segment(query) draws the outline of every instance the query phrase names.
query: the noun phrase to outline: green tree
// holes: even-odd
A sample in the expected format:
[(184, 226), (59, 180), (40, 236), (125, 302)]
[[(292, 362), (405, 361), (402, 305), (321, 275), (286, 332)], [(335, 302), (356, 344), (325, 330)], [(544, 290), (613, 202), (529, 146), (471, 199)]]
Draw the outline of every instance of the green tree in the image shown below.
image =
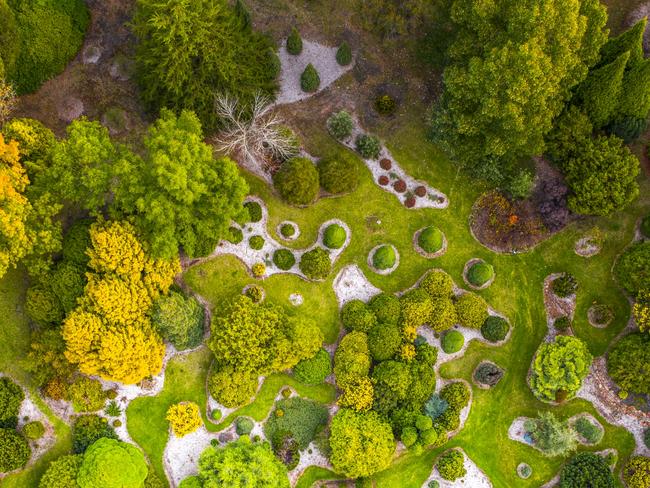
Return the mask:
[(137, 77), (143, 99), (148, 106), (156, 110), (166, 107), (178, 111), (188, 109), (196, 112), (207, 129), (214, 129), (218, 121), (213, 109), (215, 94), (228, 93), (243, 103), (251, 102), (255, 94), (260, 91), (268, 95), (273, 95), (277, 88), (275, 78), (278, 72), (272, 68), (276, 61), (271, 42), (268, 38), (252, 30), (249, 16), (244, 14), (242, 9), (235, 9), (225, 0), (138, 0), (132, 22), (133, 30), (138, 39), (136, 55)]
[(5, 376), (0, 378), (0, 428), (15, 428), (17, 423), (17, 419), (21, 405), (24, 399), (24, 393), (21, 387), (15, 383), (9, 378)]
[(28, 443), (22, 435), (11, 429), (0, 428), (0, 473), (4, 473), (21, 468), (27, 464), (31, 454), (31, 450)]
[(550, 457), (559, 456), (563, 456), (577, 448), (577, 433), (570, 427), (566, 421), (561, 421), (550, 411), (539, 413), (538, 418), (526, 421), (525, 426), (526, 430), (531, 433), (534, 442), (536, 447), (541, 450), (543, 454)]
[(560, 479), (560, 488), (614, 488), (615, 482), (612, 473), (603, 456), (594, 453), (582, 452), (573, 457), (562, 469)]
[(621, 286), (628, 292), (633, 295), (637, 295), (644, 290), (650, 290), (650, 242), (640, 242), (634, 244), (627, 248), (621, 256), (617, 260), (614, 267), (614, 274)]
[(72, 432), (73, 452), (76, 454), (82, 454), (94, 443), (101, 438), (118, 439), (114, 429), (109, 423), (107, 419), (94, 414), (78, 415), (74, 420), (72, 427)]
[(38, 488), (79, 488), (76, 480), (83, 460), (83, 455), (65, 455), (51, 462), (39, 482)]
[(351, 478), (356, 478), (369, 476), (388, 467), (391, 462), (396, 447), (391, 427), (374, 411), (358, 413), (348, 409), (341, 409), (334, 417), (331, 422), (329, 442), (331, 449), (330, 460), (336, 472)]
[(640, 170), (640, 165), (639, 161), (624, 144), (622, 140), (614, 136), (606, 137), (601, 136), (593, 139), (586, 139), (575, 155), (569, 158), (563, 166), (566, 181), (572, 192), (568, 199), (568, 207), (576, 213), (592, 215), (607, 215), (624, 208), (638, 196), (639, 188), (636, 179)]
[(650, 338), (648, 334), (638, 333), (634, 333), (626, 336), (614, 345), (608, 356), (607, 363), (608, 373), (617, 384), (625, 391), (630, 391), (641, 394), (646, 394), (650, 393)]
[(442, 454), (438, 459), (436, 463), (436, 466), (441, 477), (446, 480), (453, 481), (464, 476), (467, 472), (464, 466), (464, 455), (459, 450), (449, 450)]
[[(625, 72), (623, 80), (623, 87), (620, 93), (618, 111), (618, 117), (628, 117), (642, 119), (646, 119), (650, 110), (650, 58), (632, 66), (632, 68)], [(632, 63), (628, 62), (628, 65)]]
[(100, 438), (86, 450), (84, 457), (77, 479), (80, 488), (96, 488), (100, 486), (104, 488), (141, 488), (147, 475), (148, 470), (144, 456), (140, 450), (132, 444), (125, 443), (114, 439)]
[(641, 62), (644, 58), (643, 45), (643, 36), (646, 29), (647, 21), (647, 17), (643, 17), (633, 26), (618, 36), (609, 38), (605, 44), (601, 47), (601, 58), (598, 65), (602, 66), (610, 63), (617, 59), (622, 53), (629, 52), (629, 66), (634, 66)]
[(160, 333), (163, 338), (168, 340), (179, 350), (193, 348), (199, 345), (203, 339), (204, 309), (194, 297), (187, 297), (180, 293), (172, 291), (166, 296), (159, 297), (154, 303), (151, 314), (153, 327)]
[(647, 487), (650, 483), (650, 458), (643, 456), (633, 456), (625, 465), (622, 472), (624, 480), (628, 488), (642, 488)]
[(335, 352), (334, 359), (334, 372), (338, 386), (342, 387), (347, 383), (355, 379), (368, 376), (371, 365), (371, 360), (368, 348), (368, 339), (366, 333), (359, 331), (354, 331), (345, 335), (341, 340)]

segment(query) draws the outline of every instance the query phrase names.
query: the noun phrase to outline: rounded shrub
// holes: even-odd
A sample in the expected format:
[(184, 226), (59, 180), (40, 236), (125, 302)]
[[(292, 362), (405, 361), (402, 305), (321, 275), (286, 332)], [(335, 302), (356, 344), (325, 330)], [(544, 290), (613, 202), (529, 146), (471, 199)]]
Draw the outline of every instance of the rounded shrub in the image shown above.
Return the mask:
[(614, 488), (616, 485), (614, 477), (604, 457), (594, 453), (586, 452), (581, 452), (576, 455), (564, 465), (560, 474), (560, 479), (559, 488)]
[(441, 250), (443, 246), (444, 237), (442, 231), (438, 228), (433, 226), (429, 226), (421, 231), (418, 237), (418, 244), (422, 250), (428, 253), (435, 253)]
[(372, 257), (372, 263), (375, 268), (379, 270), (386, 270), (392, 268), (395, 264), (396, 260), (396, 256), (394, 248), (390, 245), (383, 245), (376, 249)]
[(368, 304), (369, 308), (373, 311), (379, 323), (397, 324), (399, 320), (401, 312), (401, 306), (398, 298), (394, 295), (383, 292), (372, 297)]
[(646, 215), (642, 220), (640, 226), (640, 230), (643, 236), (647, 238), (650, 238), (650, 215)]
[(427, 274), (421, 282), (419, 286), (422, 290), (426, 291), (432, 298), (437, 297), (441, 297), (450, 298), (454, 296), (453, 290), (454, 284), (452, 279), (446, 272), (439, 270), (433, 270)]
[(636, 295), (640, 291), (650, 289), (650, 259), (650, 241), (631, 245), (617, 260), (614, 269), (614, 273), (620, 285), (631, 294)]
[(332, 114), (327, 120), (326, 125), (329, 132), (333, 137), (339, 140), (344, 140), (351, 136), (354, 123), (351, 115), (346, 110), (342, 110)]
[(249, 215), (250, 221), (255, 223), (261, 221), (262, 217), (262, 210), (261, 205), (257, 202), (253, 201), (249, 201), (244, 204), (244, 206), (247, 210)]
[(444, 352), (448, 354), (456, 353), (461, 350), (464, 344), (464, 337), (462, 333), (456, 330), (449, 330), (443, 334), (441, 341), (441, 346)]
[(319, 177), (318, 172), (314, 164), (307, 158), (297, 157), (286, 161), (276, 173), (273, 178), (274, 185), (283, 200), (294, 205), (308, 205), (314, 202), (318, 196), (319, 188)]
[(503, 376), (503, 370), (494, 364), (489, 362), (484, 362), (479, 365), (475, 371), (473, 376), (475, 381), (480, 384), (490, 387), (495, 386), (500, 380)]
[(344, 228), (338, 224), (330, 224), (325, 230), (323, 236), (323, 242), (326, 247), (330, 249), (340, 249), (344, 244), (347, 238), (347, 234)]
[(470, 284), (477, 287), (481, 287), (490, 281), (494, 276), (494, 271), (493, 266), (489, 264), (482, 261), (478, 261), (471, 266), (468, 270), (467, 275), (467, 279)]
[(235, 428), (238, 435), (248, 435), (252, 431), (254, 427), (254, 423), (251, 418), (242, 416), (237, 418), (235, 422)]
[(596, 444), (600, 442), (603, 438), (604, 432), (601, 426), (597, 425), (588, 418), (584, 416), (582, 416), (575, 421), (574, 427), (577, 433), (581, 435), (588, 443), (592, 444)]
[(88, 415), (82, 415), (75, 418), (72, 426), (73, 452), (78, 455), (85, 452), (87, 448), (97, 440), (104, 437), (113, 439), (117, 439), (117, 435), (112, 426), (108, 423), (107, 419), (93, 414)]
[(352, 61), (352, 51), (348, 43), (344, 41), (338, 48), (336, 54), (336, 59), (339, 65), (344, 66), (349, 65)]
[[(76, 480), (83, 459), (83, 455), (64, 455), (50, 462), (39, 483), (37, 488), (63, 488), (78, 487)], [(146, 487), (149, 488), (156, 488), (154, 487)]]
[(466, 470), (464, 466), (464, 456), (459, 450), (449, 450), (442, 454), (437, 461), (436, 466), (441, 477), (446, 480), (451, 481), (455, 481), (456, 479), (461, 478), (466, 475)]
[(161, 296), (155, 300), (151, 312), (151, 323), (162, 337), (170, 342), (179, 350), (191, 349), (198, 346), (203, 340), (205, 311), (196, 298), (188, 297), (181, 293), (172, 290), (167, 296)]
[(19, 413), (20, 407), (24, 399), (24, 393), (21, 387), (14, 382), (8, 377), (0, 377), (0, 428), (8, 428), (12, 429), (16, 427)]
[(563, 273), (562, 275), (554, 279), (552, 283), (552, 289), (555, 294), (560, 297), (568, 297), (576, 292), (578, 286), (577, 281), (571, 274), (567, 273)]
[(292, 27), (291, 31), (286, 41), (286, 46), (287, 52), (293, 55), (297, 55), (301, 54), (303, 47), (302, 39), (299, 32), (296, 27)]
[(320, 85), (320, 77), (315, 67), (310, 63), (309, 63), (301, 75), (300, 82), (301, 88), (304, 92), (311, 93), (317, 91)]
[(405, 447), (409, 447), (415, 444), (417, 440), (418, 436), (417, 430), (413, 426), (408, 426), (403, 429), (401, 433), (400, 438)]
[(25, 310), (30, 319), (42, 325), (49, 325), (58, 324), (64, 319), (64, 312), (62, 304), (50, 286), (35, 285), (27, 289), (25, 303)]
[(296, 379), (301, 382), (308, 385), (314, 385), (322, 383), (326, 377), (330, 375), (332, 371), (332, 367), (330, 355), (325, 349), (321, 348), (313, 357), (302, 360), (294, 367), (293, 372)]
[(211, 415), (212, 420), (219, 422), (218, 421), (222, 418), (223, 414), (222, 411), (218, 409), (213, 409), (210, 415)]
[(90, 228), (93, 222), (91, 219), (83, 219), (75, 222), (64, 235), (62, 246), (62, 252), (64, 260), (78, 264), (83, 267), (87, 265), (89, 258), (86, 253), (86, 250), (91, 247)]
[(320, 280), (325, 279), (331, 270), (331, 263), (328, 251), (320, 247), (317, 247), (312, 250), (307, 252), (302, 255), (299, 267), (306, 277), (313, 280)]
[(26, 465), (31, 454), (31, 450), (28, 443), (24, 437), (12, 429), (0, 428), (0, 473), (4, 473), (21, 468)]
[(348, 193), (354, 191), (357, 187), (359, 183), (359, 167), (356, 160), (345, 152), (334, 157), (321, 159), (318, 163), (317, 168), (319, 175), (319, 182), (323, 189), (329, 193), (336, 194)]
[(562, 316), (557, 318), (556, 318), (553, 323), (555, 329), (559, 331), (564, 331), (568, 330), (571, 326), (572, 325), (571, 318), (568, 316)]
[(227, 238), (228, 241), (235, 245), (236, 245), (242, 242), (243, 238), (243, 234), (242, 230), (236, 227), (232, 226), (229, 229), (229, 235)]
[(251, 299), (255, 303), (259, 303), (263, 299), (264, 295), (264, 289), (257, 285), (250, 285), (246, 290), (245, 295)]
[(292, 251), (283, 248), (275, 251), (273, 255), (273, 261), (276, 266), (280, 269), (285, 271), (291, 269), (294, 265), (296, 261), (295, 257)]
[(261, 262), (256, 262), (258, 263), (253, 264), (251, 271), (252, 271), (253, 276), (258, 277), (258, 278), (263, 276), (266, 272), (266, 267), (265, 263)]
[(525, 463), (520, 463), (517, 467), (517, 473), (520, 478), (524, 479), (528, 479), (532, 474), (532, 470), (531, 466)]
[(372, 357), (376, 361), (382, 361), (390, 359), (396, 354), (401, 344), (401, 333), (399, 327), (393, 323), (382, 322), (375, 325), (368, 331), (368, 348)]
[(263, 237), (259, 235), (254, 235), (249, 238), (249, 245), (251, 249), (256, 250), (260, 250), (263, 248), (265, 241)]
[(370, 308), (361, 300), (356, 299), (348, 302), (344, 305), (341, 311), (341, 320), (344, 327), (349, 331), (355, 331), (368, 332), (377, 322), (376, 317)]
[(71, 261), (66, 260), (62, 260), (55, 267), (51, 277), (51, 288), (58, 298), (65, 312), (67, 313), (73, 310), (77, 305), (78, 298), (83, 295), (87, 280), (85, 273), (86, 268)]
[(462, 326), (470, 328), (479, 329), (487, 318), (488, 316), (488, 306), (483, 298), (476, 294), (468, 292), (460, 296), (456, 301), (455, 305), (459, 321)]
[(490, 342), (495, 343), (504, 340), (508, 332), (510, 327), (508, 323), (504, 318), (497, 316), (488, 316), (481, 327), (481, 333), (483, 337)]
[(381, 115), (392, 115), (395, 111), (397, 107), (396, 100), (395, 102), (394, 98), (387, 94), (379, 95), (375, 100), (375, 110)]
[(357, 136), (355, 142), (355, 146), (357, 151), (363, 158), (368, 159), (378, 159), (381, 149), (381, 144), (378, 137), (365, 134), (361, 134)]
[(32, 421), (27, 423), (23, 427), (22, 432), (25, 437), (30, 440), (38, 440), (43, 436), (45, 432), (45, 428), (41, 421)]
[(295, 226), (288, 223), (286, 223), (281, 225), (280, 230), (280, 234), (285, 238), (290, 238), (294, 236), (296, 232)]

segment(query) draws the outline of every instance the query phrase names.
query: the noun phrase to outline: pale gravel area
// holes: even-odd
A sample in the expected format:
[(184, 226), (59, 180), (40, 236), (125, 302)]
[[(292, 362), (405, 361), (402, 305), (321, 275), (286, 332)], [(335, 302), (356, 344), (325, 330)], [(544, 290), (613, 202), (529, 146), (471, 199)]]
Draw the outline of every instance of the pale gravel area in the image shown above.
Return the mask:
[(422, 488), (427, 488), (428, 482), (435, 480), (439, 482), (441, 488), (491, 488), (492, 484), (487, 476), (469, 457), (461, 448), (454, 448), (463, 453), (464, 459), (464, 466), (467, 472), (465, 476), (454, 481), (448, 481), (443, 479), (439, 474), (435, 464), (430, 476), (426, 479), (422, 485)]
[[(395, 246), (391, 244), (380, 244), (370, 249), (372, 250), (368, 253), (367, 262), (369, 268), (373, 270), (376, 274), (383, 275), (388, 275), (395, 271), (398, 267), (400, 263), (400, 256), (399, 252)], [(393, 266), (389, 268), (382, 270), (379, 269), (374, 266), (373, 261), (375, 252), (385, 245), (390, 246), (393, 250), (395, 254), (395, 262)]]
[(204, 425), (195, 431), (180, 438), (175, 436), (170, 432), (168, 441), (165, 447), (163, 455), (163, 463), (168, 480), (172, 488), (175, 488), (186, 477), (194, 475), (198, 473), (198, 460), (200, 455), (210, 444), (211, 440), (217, 438), (217, 434), (208, 432)]
[[(567, 297), (558, 297), (552, 290), (552, 284), (553, 280), (561, 276), (563, 273), (553, 273), (545, 278), (543, 285), (543, 292), (547, 326), (547, 334), (545, 338), (545, 342), (552, 342), (558, 334), (553, 324), (556, 318), (563, 316), (569, 316), (573, 321), (576, 305), (576, 295), (575, 293)], [(570, 330), (565, 332), (570, 332)]]
[(341, 269), (333, 282), (334, 291), (340, 307), (351, 300), (358, 299), (366, 302), (382, 291), (373, 285), (367, 278), (357, 264), (350, 264)]
[(589, 237), (583, 237), (576, 241), (574, 249), (575, 254), (582, 257), (587, 258), (597, 255), (601, 250), (601, 246), (594, 244), (593, 239)]
[[(288, 53), (286, 49), (286, 39), (282, 39), (278, 55), (281, 62), (280, 85), (280, 91), (275, 101), (275, 105), (289, 104), (309, 98), (324, 90), (354, 66), (354, 53), (352, 62), (346, 66), (340, 66), (336, 60), (336, 54), (338, 47), (331, 47), (312, 41), (302, 39), (303, 47), (302, 52), (296, 56)], [(319, 73), (320, 83), (319, 87), (315, 92), (309, 93), (303, 91), (300, 85), (300, 79), (304, 70), (310, 62)]]

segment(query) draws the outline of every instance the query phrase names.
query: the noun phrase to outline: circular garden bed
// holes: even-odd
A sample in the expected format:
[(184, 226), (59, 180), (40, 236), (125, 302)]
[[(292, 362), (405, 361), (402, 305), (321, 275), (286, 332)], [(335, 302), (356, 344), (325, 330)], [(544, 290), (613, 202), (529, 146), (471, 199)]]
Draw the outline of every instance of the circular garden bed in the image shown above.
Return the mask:
[(475, 369), (472, 376), (475, 384), (480, 388), (485, 389), (489, 389), (495, 386), (502, 378), (504, 374), (504, 370), (494, 363), (490, 361), (482, 361)]
[(443, 232), (438, 228), (434, 226), (428, 226), (419, 230), (414, 234), (413, 241), (414, 249), (421, 255), (430, 259), (436, 258), (444, 254), (447, 249), (447, 241)]
[(495, 278), (494, 268), (483, 260), (478, 258), (475, 258), (468, 261), (464, 267), (463, 276), (466, 283), (469, 287), (475, 290), (480, 290), (489, 287), (493, 282)]
[(368, 265), (376, 274), (387, 275), (393, 272), (399, 266), (399, 254), (395, 246), (388, 244), (381, 244), (375, 247), (368, 253)]
[(595, 303), (587, 310), (587, 317), (590, 325), (597, 328), (605, 328), (611, 323), (614, 318), (613, 310), (608, 306), (603, 304)]
[(278, 224), (276, 228), (276, 233), (280, 238), (288, 241), (292, 241), (297, 239), (300, 235), (300, 231), (298, 226), (295, 222), (289, 221), (283, 221)]

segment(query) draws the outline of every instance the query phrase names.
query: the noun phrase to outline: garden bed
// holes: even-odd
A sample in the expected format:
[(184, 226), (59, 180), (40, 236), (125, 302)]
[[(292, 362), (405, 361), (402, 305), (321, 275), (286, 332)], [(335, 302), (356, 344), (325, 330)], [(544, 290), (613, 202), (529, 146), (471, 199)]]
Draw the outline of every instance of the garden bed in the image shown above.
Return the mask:
[(463, 276), (465, 283), (470, 289), (475, 290), (482, 290), (487, 288), (495, 281), (496, 275), (493, 271), (492, 277), (483, 284), (484, 285), (477, 286), (471, 283), (469, 279), (468, 274), (471, 268), (476, 264), (480, 263), (484, 263), (485, 261), (479, 258), (471, 258), (465, 265), (463, 271)]
[(443, 479), (440, 475), (435, 465), (431, 473), (422, 485), (422, 488), (427, 488), (430, 481), (438, 481), (441, 488), (492, 488), (492, 484), (487, 476), (467, 455), (462, 448), (454, 448), (463, 454), (464, 458), (464, 467), (467, 473), (461, 478), (459, 478), (452, 482)]
[(419, 245), (419, 240), (421, 233), (428, 227), (424, 227), (415, 232), (412, 243), (414, 248), (417, 253), (428, 259), (434, 259), (443, 255), (447, 252), (448, 242), (446, 237), (443, 232), (442, 239), (442, 247), (438, 251), (431, 253), (426, 251)]
[[(545, 278), (543, 284), (543, 292), (548, 331), (544, 341), (551, 342), (558, 335), (558, 331), (554, 325), (555, 320), (561, 317), (565, 316), (569, 317), (572, 321), (575, 313), (576, 303), (576, 297), (575, 293), (567, 297), (559, 297), (553, 291), (552, 286), (552, 282), (563, 274), (561, 273), (553, 273)], [(571, 334), (570, 328), (564, 334)]]
[[(391, 244), (380, 244), (371, 249), (372, 250), (368, 253), (367, 262), (370, 269), (374, 272), (381, 275), (388, 275), (395, 271), (398, 267), (400, 262), (400, 255), (396, 247)], [(380, 269), (375, 267), (373, 260), (377, 251), (384, 246), (389, 246), (393, 250), (395, 258), (393, 265), (388, 268), (384, 269)]]

